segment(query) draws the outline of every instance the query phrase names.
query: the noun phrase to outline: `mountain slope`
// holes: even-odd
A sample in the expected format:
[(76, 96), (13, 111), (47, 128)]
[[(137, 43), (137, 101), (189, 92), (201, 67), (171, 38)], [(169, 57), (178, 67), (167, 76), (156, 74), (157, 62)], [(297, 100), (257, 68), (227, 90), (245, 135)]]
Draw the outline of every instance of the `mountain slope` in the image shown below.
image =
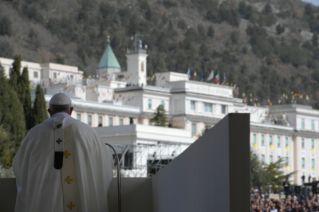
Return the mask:
[(148, 74), (165, 71), (187, 72), (188, 66), (200, 76), (199, 72), (207, 76), (211, 70), (220, 71), (222, 80), (225, 74), (227, 83), (239, 85), (239, 91), (235, 93), (235, 97), (243, 97), (248, 104), (263, 104), (294, 103), (307, 104), (319, 108), (319, 51), (318, 46), (319, 16), (318, 8), (304, 3), (299, 0), (226, 0), (222, 1), (214, 0), (140, 0), (96, 1), (86, 0), (79, 1), (63, 0), (52, 1), (46, 0), (14, 0), (0, 2), (0, 56), (12, 58), (14, 54), (19, 53), (24, 60), (39, 62), (55, 62), (78, 66), (88, 74), (93, 74), (106, 46), (107, 35), (111, 35), (111, 45), (122, 67), (126, 67), (125, 49), (132, 47), (131, 38), (137, 32), (143, 34), (143, 43), (149, 45)]

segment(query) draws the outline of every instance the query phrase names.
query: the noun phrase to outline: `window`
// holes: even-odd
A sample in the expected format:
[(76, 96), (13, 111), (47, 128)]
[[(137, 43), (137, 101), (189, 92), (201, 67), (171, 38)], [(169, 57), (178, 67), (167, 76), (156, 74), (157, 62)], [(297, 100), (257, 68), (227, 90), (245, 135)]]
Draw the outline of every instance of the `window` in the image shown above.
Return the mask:
[(113, 126), (113, 118), (111, 116), (109, 119), (109, 126)]
[(277, 145), (280, 149), (281, 145), (281, 137), (279, 135), (277, 138)]
[(265, 156), (263, 155), (261, 155), (261, 160), (264, 164), (265, 158)]
[(304, 129), (305, 129), (305, 123), (304, 119), (301, 119), (301, 128)]
[(98, 122), (99, 126), (102, 125), (103, 125), (103, 123), (102, 116), (99, 116), (98, 118), (99, 124)]
[(212, 113), (212, 104), (208, 103), (204, 103), (204, 111), (207, 112)]
[(289, 146), (289, 142), (288, 137), (285, 137), (285, 146), (288, 147)]
[(272, 163), (273, 163), (273, 156), (271, 155), (269, 159), (269, 162)]
[(286, 166), (289, 166), (289, 157), (286, 157)]
[(255, 144), (257, 142), (256, 139), (256, 134), (253, 134), (253, 143)]
[(73, 80), (74, 79), (74, 75), (70, 75), (70, 79)]
[(305, 147), (305, 142), (304, 138), (302, 138), (301, 142), (301, 146), (303, 150)]
[(56, 79), (57, 77), (57, 73), (53, 73), (53, 78)]
[(222, 114), (226, 114), (226, 106), (225, 105), (221, 105), (221, 112)]
[(164, 109), (164, 103), (165, 105), (164, 101), (161, 101), (161, 104)]
[(315, 159), (312, 159), (312, 168), (315, 168)]
[(313, 138), (311, 141), (311, 146), (313, 150), (315, 147), (315, 142)]
[(190, 108), (191, 110), (195, 110), (195, 101), (191, 101), (190, 104)]
[(152, 100), (150, 99), (148, 99), (148, 109), (152, 109)]
[(77, 114), (77, 120), (81, 121), (81, 114)]
[(192, 124), (192, 135), (195, 135), (196, 133), (196, 124)]
[(315, 125), (314, 120), (311, 120), (311, 129), (314, 130), (315, 130)]
[(92, 126), (92, 115), (88, 115), (88, 125), (91, 126)]
[(305, 158), (302, 158), (301, 163), (302, 168), (305, 168)]
[(36, 71), (32, 72), (34, 73), (34, 78), (38, 78), (38, 72)]
[(144, 62), (142, 62), (141, 65), (141, 72), (144, 72)]
[(273, 144), (272, 137), (273, 136), (269, 136), (269, 145), (271, 146)]
[(261, 145), (264, 146), (265, 145), (264, 136), (265, 135), (261, 135)]
[(123, 119), (119, 119), (119, 125), (122, 126), (123, 124)]
[(281, 156), (280, 156), (277, 157), (279, 162), (281, 160)]

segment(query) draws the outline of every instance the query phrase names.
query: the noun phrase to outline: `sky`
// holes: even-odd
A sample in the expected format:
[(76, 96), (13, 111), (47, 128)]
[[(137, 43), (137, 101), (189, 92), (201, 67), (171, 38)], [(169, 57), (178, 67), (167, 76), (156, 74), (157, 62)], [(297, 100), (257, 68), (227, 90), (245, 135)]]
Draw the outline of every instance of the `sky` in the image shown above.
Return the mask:
[(304, 2), (308, 2), (313, 4), (317, 6), (319, 6), (319, 0), (303, 0)]

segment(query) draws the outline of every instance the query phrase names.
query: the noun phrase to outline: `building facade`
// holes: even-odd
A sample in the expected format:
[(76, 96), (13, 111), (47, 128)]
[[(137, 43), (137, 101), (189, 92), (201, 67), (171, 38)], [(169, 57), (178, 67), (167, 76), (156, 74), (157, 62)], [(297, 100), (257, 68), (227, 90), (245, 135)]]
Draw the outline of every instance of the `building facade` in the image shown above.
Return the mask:
[[(121, 166), (126, 169), (125, 174), (129, 176), (147, 176), (153, 173), (155, 163), (159, 167), (178, 155), (201, 136), (204, 130), (213, 126), (229, 113), (249, 113), (251, 122), (251, 133), (250, 137), (251, 149), (265, 164), (274, 163), (280, 159), (285, 161), (282, 170), (286, 173), (295, 172), (290, 180), (296, 184), (301, 184), (301, 175), (319, 178), (319, 142), (319, 111), (303, 105), (283, 105), (259, 107), (246, 105), (242, 100), (233, 96), (233, 87), (189, 80), (187, 74), (171, 72), (161, 73), (156, 73), (156, 86), (147, 85), (147, 50), (140, 45), (135, 45), (133, 50), (127, 50), (127, 72), (122, 71), (109, 43), (96, 70), (96, 75), (83, 79), (83, 72), (76, 67), (50, 63), (42, 64), (23, 61), (22, 68), (26, 66), (29, 68), (29, 76), (31, 85), (40, 83), (44, 90), (47, 104), (52, 95), (58, 92), (64, 92), (72, 98), (74, 108), (73, 117), (95, 128), (102, 140), (114, 144), (121, 157)], [(171, 128), (163, 128), (152, 126), (150, 121), (159, 105), (164, 107)], [(10, 68), (13, 60), (0, 58), (1, 63), (8, 78)], [(130, 119), (134, 121), (134, 125), (130, 125)]]

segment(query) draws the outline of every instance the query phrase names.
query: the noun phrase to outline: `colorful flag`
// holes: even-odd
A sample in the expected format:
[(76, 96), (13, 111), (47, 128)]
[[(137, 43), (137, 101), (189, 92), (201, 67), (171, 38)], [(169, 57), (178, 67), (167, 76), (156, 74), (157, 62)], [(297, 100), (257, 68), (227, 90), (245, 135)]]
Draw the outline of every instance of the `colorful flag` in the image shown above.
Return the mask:
[(213, 79), (214, 77), (214, 70), (212, 70), (208, 78), (207, 77), (207, 81), (209, 81)]
[(204, 77), (203, 73), (200, 74), (201, 81), (203, 81)]
[(215, 82), (218, 83), (219, 83), (220, 75), (220, 71), (218, 71), (217, 75), (215, 77)]
[(196, 80), (197, 75), (195, 67), (194, 70), (194, 77)]
[(188, 78), (190, 78), (190, 67), (188, 67), (188, 71), (187, 72)]
[(223, 85), (225, 85), (226, 81), (226, 76), (224, 72), (224, 78), (222, 84)]

